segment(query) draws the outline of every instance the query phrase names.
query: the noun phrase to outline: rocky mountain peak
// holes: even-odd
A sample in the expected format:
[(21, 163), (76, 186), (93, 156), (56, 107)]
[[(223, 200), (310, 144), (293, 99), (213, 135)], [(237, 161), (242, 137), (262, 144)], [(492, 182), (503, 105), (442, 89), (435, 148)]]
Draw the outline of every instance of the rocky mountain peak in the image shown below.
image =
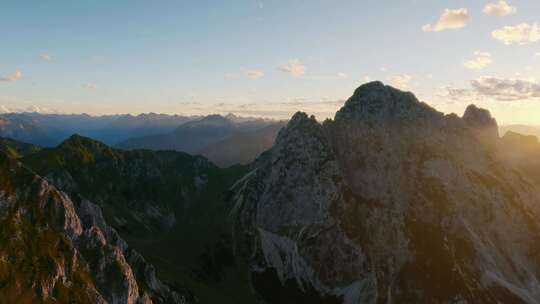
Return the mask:
[(488, 110), (480, 108), (473, 104), (472, 104), (467, 107), (462, 118), (465, 123), (478, 131), (480, 136), (485, 136), (491, 139), (498, 138), (498, 126), (496, 121)]
[(357, 88), (352, 96), (348, 99), (343, 107), (336, 113), (335, 120), (338, 121), (359, 120), (357, 119), (369, 121), (374, 120), (386, 122), (396, 120), (408, 120), (426, 117), (432, 118), (441, 116), (441, 114), (418, 100), (414, 94), (400, 90), (377, 81), (364, 84)]
[(463, 116), (464, 121), (471, 125), (480, 126), (493, 127), (497, 128), (497, 124), (496, 120), (492, 117), (490, 112), (488, 110), (480, 108), (473, 104), (472, 104), (467, 107), (465, 112)]
[(326, 141), (322, 125), (318, 123), (314, 116), (309, 116), (303, 112), (296, 112), (293, 116), (285, 128), (280, 132), (276, 141), (276, 147), (284, 144), (296, 142), (299, 149), (303, 149), (302, 145), (301, 143), (310, 141), (312, 139), (316, 139), (316, 142), (325, 143)]
[[(317, 294), (316, 299), (305, 303), (476, 303), (536, 303), (540, 293), (537, 283), (539, 264), (530, 254), (538, 251), (539, 227), (535, 220), (539, 215), (538, 189), (521, 181), (505, 155), (498, 158), (497, 149), (499, 142), (497, 124), (488, 111), (471, 105), (462, 117), (443, 114), (421, 102), (411, 93), (400, 91), (376, 81), (359, 87), (332, 120), (321, 125), (304, 113), (296, 113), (279, 136), (275, 145), (258, 161), (252, 174), (246, 177), (236, 204), (243, 231), (249, 239), (247, 248), (255, 288), (268, 303), (285, 303), (291, 298), (305, 299), (312, 292)], [(278, 288), (268, 291), (268, 280), (258, 284), (257, 277), (274, 280)], [(272, 301), (272, 296), (289, 292), (286, 297)], [(531, 181), (540, 180), (537, 172), (530, 172)]]
[(317, 122), (314, 116), (308, 116), (305, 112), (301, 112), (299, 111), (294, 114), (289, 122), (290, 127), (302, 125), (308, 125), (317, 124)]

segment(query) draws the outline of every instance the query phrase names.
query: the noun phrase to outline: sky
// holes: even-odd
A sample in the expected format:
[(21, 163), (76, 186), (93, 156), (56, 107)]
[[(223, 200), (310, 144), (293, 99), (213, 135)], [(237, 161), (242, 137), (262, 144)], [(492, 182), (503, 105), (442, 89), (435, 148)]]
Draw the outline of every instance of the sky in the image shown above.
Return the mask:
[(462, 114), (467, 105), (473, 103), (490, 110), (501, 124), (523, 123), (540, 125), (540, 0), (469, 0), (465, 1), (427, 0), (231, 0), (227, 1), (135, 0), (62, 0), (40, 1), (4, 1), (0, 10), (0, 28), (3, 33), (0, 49), (0, 111), (26, 109), (67, 113), (111, 114), (152, 112), (190, 115), (231, 112), (238, 115), (289, 118), (297, 109), (313, 114), (321, 119), (332, 116), (359, 85), (368, 81), (378, 80), (416, 94), (418, 98), (443, 112)]

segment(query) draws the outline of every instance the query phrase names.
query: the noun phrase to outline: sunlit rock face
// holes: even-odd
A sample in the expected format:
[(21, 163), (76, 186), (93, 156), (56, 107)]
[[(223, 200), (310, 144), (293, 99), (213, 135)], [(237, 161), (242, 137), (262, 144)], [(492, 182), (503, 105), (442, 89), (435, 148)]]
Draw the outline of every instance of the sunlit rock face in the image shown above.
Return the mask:
[(455, 115), (445, 115), (418, 101), (413, 94), (396, 90), (377, 81), (359, 87), (333, 119), (320, 123), (303, 113), (297, 113), (280, 133), (274, 147), (255, 162), (253, 171), (236, 185), (236, 205), (233, 213), (237, 218), (236, 238), (240, 252), (250, 261), (253, 286), (264, 303), (536, 303), (540, 301), (539, 215), (540, 197), (537, 183), (529, 178), (500, 151), (502, 143), (498, 136), (496, 123), (488, 111), (470, 106), (462, 118)]
[(189, 303), (185, 296), (171, 290), (156, 278), (154, 267), (149, 264), (135, 251), (105, 222), (100, 207), (88, 201), (75, 201), (45, 180), (24, 167), (18, 161), (0, 153), (0, 303), (104, 303), (114, 304)]

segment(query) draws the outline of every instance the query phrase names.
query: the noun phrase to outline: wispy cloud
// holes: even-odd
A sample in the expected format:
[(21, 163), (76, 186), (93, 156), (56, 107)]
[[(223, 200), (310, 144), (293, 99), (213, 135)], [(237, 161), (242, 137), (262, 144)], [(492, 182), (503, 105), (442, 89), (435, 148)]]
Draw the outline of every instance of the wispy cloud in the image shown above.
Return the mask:
[(498, 1), (500, 2), (492, 3), (488, 3), (484, 8), (483, 12), (488, 15), (502, 16), (506, 16), (511, 14), (515, 14), (518, 10), (516, 8), (510, 5), (505, 1), (503, 0)]
[(304, 75), (305, 73), (306, 68), (304, 63), (298, 59), (292, 59), (288, 61), (288, 63), (281, 66), (279, 68), (280, 71), (288, 73), (293, 76), (296, 77), (300, 77)]
[(524, 100), (534, 98), (540, 98), (540, 83), (536, 81), (519, 79), (505, 79), (493, 77), (482, 77), (476, 80), (472, 80), (471, 84), (475, 92), (483, 96), (493, 98), (500, 101), (507, 101)]
[(82, 85), (83, 88), (89, 90), (95, 90), (99, 87), (96, 84), (92, 83), (87, 83)]
[(540, 28), (537, 23), (531, 24), (524, 23), (514, 26), (505, 26), (492, 32), (492, 36), (493, 38), (502, 42), (507, 45), (516, 44), (522, 45), (536, 42), (540, 41)]
[(443, 12), (438, 21), (434, 24), (427, 24), (422, 27), (423, 32), (439, 32), (445, 30), (451, 30), (460, 29), (466, 26), (467, 22), (469, 21), (470, 17), (466, 8), (461, 8), (457, 9), (447, 9)]
[(1, 76), (0, 77), (0, 81), (10, 82), (14, 82), (17, 81), (22, 78), (22, 72), (19, 70), (18, 70), (14, 73), (9, 75)]
[(463, 63), (464, 67), (468, 69), (479, 70), (484, 68), (488, 66), (492, 63), (492, 58), (490, 53), (478, 51), (474, 53), (474, 58), (466, 61)]
[(46, 53), (44, 53), (40, 55), (40, 58), (45, 61), (50, 61), (52, 60), (52, 56)]
[(465, 88), (457, 88), (453, 86), (449, 85), (450, 86), (444, 86), (440, 88), (436, 96), (444, 100), (446, 104), (465, 103), (469, 104), (472, 102), (478, 102), (481, 98), (474, 90)]
[(409, 89), (409, 84), (413, 77), (407, 74), (404, 74), (400, 75), (393, 75), (388, 77), (388, 81), (394, 86), (400, 89)]
[(262, 77), (266, 74), (261, 70), (244, 70), (244, 75), (251, 79), (257, 79)]

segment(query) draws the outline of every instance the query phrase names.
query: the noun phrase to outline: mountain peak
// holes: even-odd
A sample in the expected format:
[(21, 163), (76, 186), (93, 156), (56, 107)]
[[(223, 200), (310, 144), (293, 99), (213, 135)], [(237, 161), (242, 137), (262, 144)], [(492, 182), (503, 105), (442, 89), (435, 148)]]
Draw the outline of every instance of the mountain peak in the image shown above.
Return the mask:
[(438, 113), (436, 111), (418, 100), (415, 95), (409, 92), (402, 91), (393, 87), (386, 85), (379, 81), (376, 81), (364, 84), (357, 88), (352, 96), (347, 100), (345, 104), (336, 114), (336, 120), (355, 118), (366, 119), (387, 120), (393, 117), (402, 119), (410, 116), (412, 118), (418, 115), (428, 114), (427, 115)]
[(74, 134), (59, 145), (59, 148), (67, 150), (77, 151), (77, 153), (81, 153), (84, 155), (88, 154), (86, 152), (94, 154), (95, 153), (101, 153), (105, 151), (111, 151), (111, 149), (106, 145), (98, 141), (82, 136), (78, 134)]
[(463, 118), (466, 122), (473, 125), (497, 127), (497, 123), (495, 119), (491, 115), (491, 114), (487, 109), (479, 108), (475, 105), (471, 103), (466, 109), (464, 113)]
[(299, 111), (295, 113), (290, 120), (290, 124), (297, 124), (305, 120), (309, 119), (307, 113)]
[(473, 128), (481, 132), (481, 134), (491, 137), (498, 137), (498, 126), (496, 120), (492, 117), (490, 112), (486, 109), (480, 108), (473, 104), (470, 104), (466, 109), (462, 119), (466, 123)]

